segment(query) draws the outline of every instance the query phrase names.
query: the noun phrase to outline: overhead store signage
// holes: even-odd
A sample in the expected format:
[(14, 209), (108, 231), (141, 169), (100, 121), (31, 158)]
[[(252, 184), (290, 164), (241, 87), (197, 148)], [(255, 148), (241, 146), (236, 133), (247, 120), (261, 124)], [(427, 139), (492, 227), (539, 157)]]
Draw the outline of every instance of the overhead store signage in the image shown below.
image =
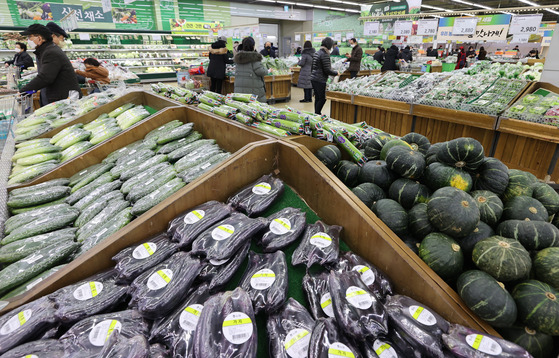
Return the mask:
[(423, 20), (418, 20), (418, 22), (417, 35), (424, 36), (433, 36), (437, 34), (438, 24), (438, 20), (436, 19), (431, 20), (421, 19)]
[(409, 36), (412, 34), (413, 22), (414, 21), (396, 21), (394, 24), (394, 35), (397, 36)]
[(397, 15), (412, 14), (419, 13), (421, 8), (422, 0), (408, 0), (406, 1), (391, 1), (383, 3), (371, 5), (362, 5), (361, 8), (362, 16), (386, 16)]
[(460, 18), (456, 18), (454, 22), (453, 31), (453, 35), (471, 35), (475, 34), (476, 29), (478, 20), (478, 18), (474, 17), (468, 17), (466, 18), (462, 17)]
[(172, 19), (168, 21), (170, 21), (172, 33), (179, 34), (199, 36), (213, 35), (218, 33), (223, 28), (223, 24), (218, 21), (213, 22), (205, 21), (189, 21), (181, 19)]
[(65, 16), (69, 15), (74, 10), (77, 22), (107, 22), (111, 23), (113, 20), (111, 13), (107, 13), (103, 12), (103, 8), (99, 7), (89, 7), (86, 9), (80, 5), (74, 5), (51, 3), (50, 6), (54, 20), (58, 21), (62, 20)]
[(453, 33), (454, 26), (456, 17), (443, 18), (439, 19), (439, 25), (437, 33), (437, 41), (466, 41), (470, 42), (485, 41), (495, 42), (498, 41), (506, 41), (510, 22), (511, 15), (502, 14), (479, 16), (475, 29), (475, 33), (470, 35), (458, 35)]
[(380, 22), (376, 21), (368, 21), (364, 23), (364, 36), (375, 36), (379, 35), (380, 26)]
[(540, 26), (542, 20), (543, 14), (533, 14), (530, 15), (513, 16), (511, 22), (509, 30), (509, 34), (517, 35), (524, 34), (536, 34)]

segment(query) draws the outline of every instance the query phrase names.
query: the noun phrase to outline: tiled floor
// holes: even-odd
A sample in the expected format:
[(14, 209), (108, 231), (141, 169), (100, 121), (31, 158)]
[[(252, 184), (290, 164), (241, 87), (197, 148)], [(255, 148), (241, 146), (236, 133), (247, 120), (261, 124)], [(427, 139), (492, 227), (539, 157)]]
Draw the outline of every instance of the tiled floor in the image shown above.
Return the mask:
[[(299, 101), (304, 98), (304, 90), (296, 87), (291, 87), (291, 102), (278, 102), (273, 106), (280, 108), (284, 108), (288, 106), (298, 109), (307, 111), (314, 112), (314, 96), (313, 98), (313, 102), (309, 103), (300, 103)], [(322, 113), (324, 115), (330, 115), (330, 100), (327, 101), (323, 108)]]

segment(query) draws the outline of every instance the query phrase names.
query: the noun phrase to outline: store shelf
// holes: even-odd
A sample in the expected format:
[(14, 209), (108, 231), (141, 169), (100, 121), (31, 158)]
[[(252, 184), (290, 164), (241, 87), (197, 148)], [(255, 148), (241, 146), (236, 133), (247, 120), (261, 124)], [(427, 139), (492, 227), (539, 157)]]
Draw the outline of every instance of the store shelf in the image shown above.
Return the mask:
[[(114, 49), (77, 49), (71, 48), (73, 49), (64, 49), (65, 52), (117, 52), (140, 51), (167, 51), (171, 52), (186, 51), (203, 51), (206, 49), (179, 48), (175, 49), (168, 48), (166, 49), (158, 49), (148, 48), (144, 49), (140, 48), (136, 48)], [(8, 50), (6, 51), (15, 52), (12, 50)]]

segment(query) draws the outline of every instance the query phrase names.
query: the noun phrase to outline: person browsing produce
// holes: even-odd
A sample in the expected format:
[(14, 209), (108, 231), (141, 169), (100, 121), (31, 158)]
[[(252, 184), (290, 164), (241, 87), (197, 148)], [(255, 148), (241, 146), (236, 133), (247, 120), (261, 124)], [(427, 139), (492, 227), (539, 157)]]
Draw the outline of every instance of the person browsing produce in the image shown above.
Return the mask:
[(234, 88), (235, 93), (251, 93), (258, 96), (258, 101), (262, 102), (266, 102), (266, 93), (265, 89), (264, 76), (268, 74), (268, 71), (261, 62), (263, 58), (261, 54), (255, 51), (255, 40), (251, 37), (245, 37), (241, 43), (242, 49), (234, 57), (234, 61), (236, 65)]
[(260, 54), (265, 57), (277, 58), (275, 51), (273, 49), (271, 42), (266, 42), (263, 50), (261, 50)]
[(229, 58), (229, 53), (226, 46), (227, 39), (223, 36), (219, 36), (217, 41), (212, 44), (210, 48), (209, 59), (209, 65), (207, 71), (207, 75), (211, 80), (210, 89), (212, 92), (221, 93), (223, 81), (225, 79), (226, 71), (226, 64), (233, 64), (233, 60)]
[(61, 49), (53, 43), (51, 32), (45, 25), (33, 24), (19, 34), (28, 36), (28, 43), (30, 47), (35, 49), (35, 54), (37, 61), (38, 72), (37, 76), (26, 85), (19, 90), (22, 92), (42, 90), (41, 101), (41, 105), (45, 105), (57, 101), (68, 98), (70, 91), (77, 91), (80, 98), (82, 94), (72, 65), (70, 61)]
[(315, 113), (320, 115), (323, 107), (326, 102), (326, 87), (328, 76), (340, 76), (339, 72), (332, 70), (331, 66), (330, 53), (334, 44), (333, 40), (329, 36), (322, 40), (322, 41), (320, 50), (314, 54), (312, 68), (311, 81), (315, 96)]
[(362, 57), (363, 57), (363, 51), (357, 42), (355, 38), (349, 40), (350, 45), (352, 48), (351, 55), (346, 54), (347, 60), (350, 64), (348, 70), (350, 73), (351, 78), (355, 78), (360, 70)]
[(85, 78), (89, 78), (99, 83), (106, 84), (110, 83), (109, 75), (109, 71), (99, 63), (96, 59), (92, 58), (88, 58), (84, 60), (85, 71), (77, 70), (75, 71), (78, 76), (78, 82), (81, 76), (84, 80), (85, 84)]
[(373, 55), (373, 59), (379, 63), (382, 64), (384, 60), (385, 49), (381, 46), (379, 46), (378, 49), (378, 51)]
[(384, 56), (384, 62), (382, 67), (381, 70), (383, 72), (390, 70), (395, 70), (397, 69), (396, 62), (398, 54), (398, 48), (394, 45), (392, 45), (386, 52)]
[(27, 45), (21, 42), (16, 42), (15, 47), (16, 54), (14, 56), (13, 60), (7, 61), (5, 63), (5, 67), (8, 67), (9, 65), (13, 65), (22, 69), (26, 69), (34, 66), (34, 62), (30, 55), (27, 52)]
[(304, 92), (304, 99), (299, 102), (303, 103), (308, 102), (312, 102), (312, 89), (311, 76), (313, 57), (316, 51), (312, 46), (312, 44), (309, 40), (304, 43), (304, 48), (302, 51), (301, 57), (298, 64), (301, 68), (299, 78), (297, 85), (299, 88), (303, 88)]
[(459, 51), (457, 57), (457, 63), (455, 67), (456, 70), (464, 68), (466, 66), (467, 56), (463, 46), (462, 45), (459, 49)]
[(66, 44), (65, 39), (69, 37), (65, 30), (60, 27), (60, 26), (53, 22), (49, 22), (46, 26), (52, 33), (53, 42), (58, 46), (62, 48), (64, 48)]

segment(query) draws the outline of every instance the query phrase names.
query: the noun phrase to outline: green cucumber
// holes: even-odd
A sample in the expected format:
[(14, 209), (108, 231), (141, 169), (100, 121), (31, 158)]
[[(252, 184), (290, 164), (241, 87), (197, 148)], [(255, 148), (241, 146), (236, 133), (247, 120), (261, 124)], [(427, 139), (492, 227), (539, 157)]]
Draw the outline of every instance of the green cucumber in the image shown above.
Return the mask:
[(26, 166), (33, 165), (45, 162), (51, 160), (60, 160), (60, 159), (62, 155), (58, 152), (54, 153), (47, 153), (37, 154), (26, 157), (25, 157), (18, 159), (16, 163), (19, 165)]
[(66, 136), (56, 143), (56, 145), (62, 148), (63, 150), (79, 142), (88, 140), (91, 136), (91, 132), (84, 130), (81, 129), (70, 135)]
[(207, 159), (221, 151), (218, 145), (208, 145), (197, 149), (185, 156), (175, 163), (175, 168), (178, 172), (182, 172), (203, 162)]
[(38, 284), (47, 278), (61, 269), (66, 265), (64, 264), (57, 266), (47, 270), (40, 274), (32, 278), (28, 281), (13, 289), (0, 298), (0, 300), (6, 300), (13, 297), (18, 296), (30, 290)]
[(116, 190), (103, 195), (98, 199), (93, 202), (89, 205), (83, 210), (81, 212), (73, 225), (77, 227), (81, 227), (92, 219), (99, 213), (103, 210), (109, 201), (116, 199), (125, 200), (123, 195), (120, 191)]
[(184, 124), (182, 122), (178, 120), (174, 120), (172, 121), (167, 123), (149, 132), (144, 138), (144, 140), (156, 139), (155, 140), (156, 142), (158, 138), (162, 133), (170, 131)]
[(190, 132), (191, 132), (194, 125), (193, 123), (187, 123), (168, 131), (163, 132), (162, 134), (158, 136), (157, 141), (157, 145), (161, 145), (183, 138), (187, 137)]
[(191, 133), (186, 137), (168, 143), (164, 145), (160, 148), (157, 151), (158, 154), (168, 154), (186, 145), (198, 140), (202, 138), (202, 134), (196, 131), (195, 131)]
[(50, 139), (48, 138), (37, 138), (39, 139), (34, 139), (19, 143), (15, 145), (15, 148), (20, 149), (25, 148), (36, 147), (45, 145), (50, 144)]
[(169, 181), (175, 178), (177, 174), (173, 167), (168, 167), (163, 170), (158, 172), (157, 175), (152, 177), (141, 184), (136, 186), (132, 187), (126, 198), (131, 202), (135, 202), (154, 191)]
[(105, 172), (100, 176), (90, 183), (83, 187), (75, 191), (69, 196), (66, 198), (66, 202), (71, 205), (73, 205), (100, 186), (107, 183), (111, 182), (115, 179), (109, 172)]
[(70, 194), (70, 188), (66, 186), (56, 186), (52, 187), (48, 187), (38, 190), (30, 192), (25, 194), (15, 195), (11, 195), (6, 205), (11, 208), (21, 208), (39, 205), (45, 203), (54, 201), (66, 196)]
[(98, 144), (113, 137), (122, 131), (119, 127), (111, 127), (95, 135), (90, 139), (90, 143), (94, 145)]
[(128, 169), (143, 162), (152, 157), (155, 156), (155, 152), (148, 150), (140, 150), (132, 156), (123, 157), (118, 160), (114, 168), (111, 169), (111, 174), (120, 177), (121, 174)]
[(57, 204), (39, 208), (15, 215), (7, 219), (4, 224), (5, 233), (8, 234), (15, 229), (20, 226), (27, 223), (32, 221), (39, 217), (50, 214), (51, 213), (70, 208), (70, 204), (62, 203), (61, 204)]
[(104, 164), (100, 163), (87, 168), (81, 171), (70, 178), (70, 186), (72, 186), (72, 193), (90, 183), (98, 177), (108, 171), (113, 167), (113, 164)]
[(35, 206), (23, 208), (16, 209), (12, 209), (10, 208), (9, 210), (12, 215), (16, 215), (39, 209), (57, 205), (60, 204), (64, 204), (65, 202), (64, 203), (65, 198), (62, 198), (57, 200), (43, 204)]
[(195, 150), (203, 146), (212, 145), (216, 143), (216, 141), (212, 139), (207, 139), (203, 140), (199, 140), (191, 143), (168, 154), (169, 160), (173, 162), (174, 162), (185, 156)]
[(15, 162), (19, 159), (20, 159), (34, 155), (39, 154), (53, 153), (61, 151), (60, 147), (49, 144), (49, 145), (33, 147), (28, 149), (16, 151), (12, 158), (12, 161)]
[(210, 170), (220, 162), (225, 159), (231, 155), (228, 153), (220, 153), (208, 159), (203, 163), (201, 163), (177, 175), (186, 183), (190, 183), (202, 175)]
[(46, 132), (51, 128), (49, 124), (44, 124), (38, 126), (34, 129), (24, 134), (18, 135), (14, 138), (15, 142), (20, 142), (28, 140), (38, 136)]
[(35, 191), (39, 191), (43, 189), (48, 187), (61, 186), (66, 186), (70, 183), (69, 179), (63, 178), (55, 179), (45, 182), (31, 186), (22, 188), (16, 188), (9, 192), (9, 197), (30, 193)]
[(120, 179), (124, 181), (128, 180), (138, 174), (153, 166), (163, 162), (167, 162), (167, 155), (161, 154), (156, 154), (156, 155), (147, 160), (142, 162), (138, 165), (125, 170), (121, 173)]
[(105, 224), (111, 218), (117, 213), (123, 210), (131, 204), (126, 201), (117, 199), (107, 202), (106, 207), (98, 214), (92, 219), (84, 225), (78, 229), (77, 234), (77, 240), (81, 242), (88, 238), (91, 233), (96, 231), (97, 228)]
[(109, 117), (114, 118), (115, 118), (121, 114), (134, 107), (136, 105), (132, 103), (127, 103), (117, 108), (109, 113), (108, 114)]
[(135, 216), (139, 216), (163, 201), (186, 185), (181, 179), (175, 178), (162, 186), (153, 192), (145, 196), (139, 200), (133, 205), (132, 210), (132, 214)]
[(86, 130), (91, 131), (101, 126), (111, 123), (116, 123), (114, 119), (109, 117), (106, 117), (102, 118), (98, 118), (95, 120), (86, 124), (82, 127)]
[(58, 165), (57, 161), (49, 161), (34, 165), (28, 167), (24, 170), (10, 178), (7, 184), (10, 185), (21, 183), (31, 180), (39, 176), (44, 174), (57, 167)]
[(80, 130), (84, 127), (83, 124), (75, 124), (77, 125), (70, 126), (62, 130), (51, 138), (50, 141), (51, 144), (55, 144), (68, 135), (70, 135), (76, 131)]
[(145, 143), (144, 140), (139, 140), (132, 143), (120, 149), (114, 151), (107, 156), (103, 161), (103, 163), (116, 163), (120, 158), (125, 157), (129, 155), (132, 155), (138, 151), (142, 149), (152, 149), (156, 145), (151, 146)]
[(121, 193), (128, 194), (135, 186), (139, 185), (143, 185), (143, 182), (148, 180), (153, 176), (171, 166), (171, 164), (167, 162), (163, 162), (152, 167), (148, 169), (143, 172), (136, 175), (125, 182), (123, 184), (121, 188)]
[(65, 162), (82, 154), (88, 150), (94, 145), (87, 141), (83, 141), (75, 144), (74, 144), (62, 152), (61, 162)]
[(104, 195), (115, 190), (119, 189), (122, 184), (122, 182), (118, 180), (103, 184), (98, 187), (74, 204), (73, 207), (81, 211), (82, 210), (99, 198)]
[(75, 236), (76, 228), (68, 228), (45, 234), (39, 235), (14, 242), (1, 247), (0, 248), (0, 263), (6, 264), (14, 262), (26, 257), (34, 252), (52, 244), (67, 240), (74, 240)]

